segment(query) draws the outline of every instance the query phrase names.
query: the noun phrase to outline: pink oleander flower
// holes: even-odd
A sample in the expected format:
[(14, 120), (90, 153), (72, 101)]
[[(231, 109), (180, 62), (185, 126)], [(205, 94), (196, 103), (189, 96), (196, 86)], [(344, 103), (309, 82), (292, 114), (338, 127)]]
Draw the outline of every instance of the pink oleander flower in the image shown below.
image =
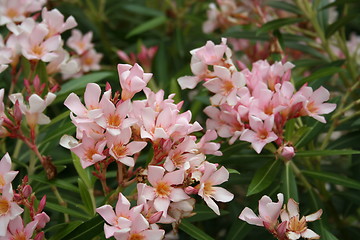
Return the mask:
[(295, 152), (294, 147), (290, 146), (282, 146), (284, 147), (278, 149), (281, 149), (280, 155), (287, 160), (291, 160), (295, 155)]
[(47, 72), (49, 75), (58, 73), (59, 71), (62, 75), (64, 80), (68, 79), (68, 78), (77, 74), (80, 70), (79, 62), (74, 58), (70, 58), (69, 53), (63, 49), (61, 49), (54, 52), (58, 55), (58, 56), (49, 63), (46, 67)]
[(64, 23), (64, 16), (59, 10), (55, 9), (48, 11), (46, 7), (45, 6), (42, 10), (42, 23), (46, 25), (49, 31), (47, 35), (47, 38), (51, 37), (55, 35), (60, 34), (67, 30), (68, 30), (77, 26), (77, 23), (73, 16), (68, 17)]
[(103, 56), (103, 54), (99, 53), (97, 53), (95, 49), (90, 49), (80, 56), (80, 64), (79, 64), (83, 73), (87, 73), (87, 72), (100, 70), (100, 62)]
[(46, 1), (47, 0), (2, 0), (0, 6), (0, 25), (2, 25), (13, 22), (21, 22), (26, 18), (27, 14), (35, 12), (41, 10), (42, 4), (43, 6)]
[(320, 219), (322, 213), (321, 209), (314, 213), (307, 216), (304, 216), (300, 218), (299, 211), (298, 203), (294, 201), (294, 200), (290, 198), (285, 208), (281, 211), (280, 215), (282, 222), (287, 222), (287, 228), (286, 233), (287, 237), (291, 240), (295, 240), (301, 237), (308, 239), (320, 239), (320, 236), (313, 231), (307, 227), (307, 222), (311, 222)]
[(12, 163), (11, 164), (11, 159), (8, 153), (6, 153), (3, 157), (0, 162), (0, 193), (4, 187), (9, 184), (11, 184), (11, 183), (18, 173), (18, 171), (11, 171), (11, 167)]
[(207, 130), (206, 132), (197, 144), (197, 146), (200, 152), (204, 154), (209, 155), (221, 156), (223, 155), (221, 151), (219, 151), (220, 147), (220, 143), (211, 142), (211, 141), (216, 140), (218, 136), (215, 130)]
[(240, 72), (235, 72), (231, 73), (229, 69), (224, 67), (215, 65), (214, 68), (214, 74), (216, 77), (208, 80), (204, 83), (204, 87), (216, 94), (210, 98), (211, 104), (214, 105), (219, 105), (227, 103), (231, 106), (236, 105), (238, 101), (237, 96), (238, 89), (245, 86), (245, 79), (244, 75)]
[(335, 110), (336, 106), (336, 104), (328, 103), (324, 103), (325, 101), (329, 100), (330, 94), (328, 90), (321, 86), (321, 87), (314, 91), (311, 87), (304, 86), (297, 92), (299, 93), (307, 99), (303, 102), (302, 116), (303, 115), (312, 117), (315, 119), (323, 123), (326, 123), (325, 117), (319, 115), (322, 114), (327, 114)]
[(163, 239), (165, 232), (164, 230), (160, 229), (149, 229), (150, 226), (148, 222), (145, 218), (145, 217), (140, 214), (139, 214), (135, 220), (134, 219), (133, 224), (129, 230), (125, 229), (122, 229), (114, 233), (115, 240), (159, 240)]
[(53, 102), (56, 97), (56, 95), (50, 92), (45, 96), (44, 100), (36, 94), (32, 94), (29, 98), (28, 103), (29, 101), (29, 106), (25, 105), (23, 95), (20, 93), (11, 94), (9, 97), (12, 103), (14, 104), (18, 101), (20, 106), (21, 112), (25, 115), (27, 122), (28, 125), (32, 128), (34, 128), (37, 124), (42, 125), (50, 123), (50, 121), (49, 117), (44, 114), (43, 112), (46, 108), (49, 105)]
[(106, 145), (106, 138), (105, 140), (97, 141), (90, 137), (85, 134), (84, 133), (81, 144), (76, 145), (75, 147), (71, 148), (71, 151), (75, 153), (80, 159), (81, 164), (84, 169), (89, 166), (93, 165), (95, 163), (105, 159), (106, 157), (107, 156), (103, 155), (103, 151)]
[(0, 236), (5, 236), (8, 226), (9, 222), (14, 219), (18, 216), (23, 212), (23, 209), (18, 206), (18, 204), (13, 201), (14, 193), (11, 184), (8, 184), (3, 187), (2, 191), (2, 195), (0, 197)]
[(39, 213), (34, 216), (34, 220), (37, 221), (37, 228), (39, 229), (44, 228), (46, 224), (50, 221), (50, 217), (44, 212), (40, 212), (42, 213)]
[(22, 218), (20, 217), (22, 216), (17, 216), (16, 218), (10, 221), (6, 235), (4, 237), (0, 237), (0, 240), (32, 240), (32, 236), (36, 227), (38, 222), (36, 220), (29, 222), (24, 228), (24, 223)]
[[(217, 65), (222, 62), (222, 59), (228, 48), (226, 44), (226, 38), (222, 38), (222, 43), (218, 45), (216, 45), (211, 41), (207, 41), (206, 45), (202, 47), (192, 50), (191, 53), (192, 55), (196, 55), (204, 64), (209, 65)], [(229, 53), (230, 52), (226, 53), (229, 54)]]
[(81, 55), (87, 51), (93, 48), (93, 44), (91, 43), (93, 34), (91, 33), (93, 32), (89, 32), (83, 36), (81, 32), (79, 30), (75, 29), (73, 31), (72, 29), (72, 34), (68, 40), (67, 41), (67, 45), (74, 50), (79, 55)]
[(138, 216), (143, 216), (139, 213), (143, 210), (143, 205), (141, 204), (130, 209), (130, 203), (125, 196), (121, 193), (119, 193), (117, 203), (115, 209), (115, 213), (111, 205), (105, 205), (98, 208), (96, 210), (105, 220), (108, 224), (104, 223), (104, 230), (106, 238), (112, 237), (116, 233), (120, 231), (126, 233), (130, 232), (130, 229), (136, 228), (136, 224), (135, 219), (136, 220)]
[(141, 151), (147, 144), (146, 142), (142, 141), (133, 141), (129, 142), (131, 138), (132, 133), (130, 127), (121, 130), (120, 134), (114, 136), (110, 134), (107, 137), (107, 147), (108, 145), (110, 155), (112, 156), (118, 161), (128, 166), (132, 167), (136, 164), (135, 163), (134, 159), (130, 156)]
[(177, 168), (178, 169), (182, 169), (186, 170), (190, 168), (190, 162), (192, 158), (194, 158), (195, 154), (194, 153), (197, 149), (196, 143), (195, 142), (193, 138), (189, 137), (185, 137), (183, 141), (174, 147), (168, 152), (167, 156), (163, 165), (166, 170), (169, 171), (173, 171)]
[(11, 59), (13, 54), (13, 52), (11, 48), (5, 47), (3, 39), (1, 35), (0, 36), (0, 73), (4, 71), (12, 61)]
[(260, 153), (264, 146), (268, 143), (275, 141), (278, 137), (272, 130), (274, 123), (274, 119), (275, 118), (271, 117), (268, 118), (263, 121), (260, 119), (254, 116), (250, 116), (249, 123), (250, 121), (250, 129), (245, 129), (242, 133), (240, 137), (240, 140), (250, 142), (252, 146), (257, 153)]
[(278, 202), (272, 202), (271, 198), (265, 195), (259, 201), (258, 207), (259, 211), (259, 216), (256, 216), (254, 212), (250, 208), (246, 207), (241, 213), (239, 217), (241, 220), (245, 221), (250, 224), (258, 226), (263, 226), (273, 233), (276, 229), (278, 225), (278, 217), (279, 219), (281, 209), (283, 205), (283, 200), (284, 198), (282, 193), (278, 193), (280, 194), (277, 194), (278, 200)]
[(61, 35), (55, 35), (47, 39), (46, 38), (49, 32), (45, 24), (36, 24), (30, 33), (23, 32), (19, 37), (19, 42), (22, 47), (21, 51), (22, 51), (23, 56), (29, 60), (41, 60), (44, 62), (49, 62), (55, 59), (58, 55), (54, 52), (60, 48), (61, 48)]
[(144, 73), (144, 72), (140, 65), (136, 64), (133, 66), (126, 64), (118, 64), (118, 71), (120, 83), (122, 90), (121, 97), (124, 101), (128, 99), (130, 99), (137, 93), (143, 90), (146, 86), (150, 79), (151, 79), (152, 75), (151, 73)]
[(225, 167), (221, 167), (218, 171), (216, 165), (205, 161), (204, 166), (204, 173), (200, 180), (200, 186), (198, 194), (202, 197), (208, 206), (218, 215), (220, 215), (219, 209), (213, 199), (217, 201), (224, 202), (228, 202), (233, 199), (234, 195), (225, 189), (220, 187), (214, 186), (221, 184), (226, 181), (228, 181), (229, 173)]
[(163, 167), (150, 165), (148, 168), (148, 180), (153, 187), (147, 186), (143, 194), (145, 199), (149, 200), (154, 201), (154, 208), (158, 211), (162, 211), (164, 217), (166, 217), (169, 206), (171, 202), (178, 202), (189, 198), (189, 196), (185, 193), (183, 189), (179, 187), (175, 187), (175, 185), (179, 185), (183, 183), (184, 179), (184, 170), (178, 170), (171, 172), (165, 174), (165, 170)]

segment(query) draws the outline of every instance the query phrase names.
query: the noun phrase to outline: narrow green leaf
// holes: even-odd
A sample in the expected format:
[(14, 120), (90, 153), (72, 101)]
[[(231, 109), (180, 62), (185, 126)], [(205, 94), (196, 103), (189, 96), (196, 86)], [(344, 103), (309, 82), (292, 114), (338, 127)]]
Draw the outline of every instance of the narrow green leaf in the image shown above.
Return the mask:
[(267, 33), (261, 33), (261, 34), (254, 31), (248, 31), (236, 28), (230, 28), (224, 33), (224, 37), (231, 37), (244, 39), (262, 41), (268, 41), (269, 39), (269, 37)]
[(51, 240), (60, 240), (62, 239), (71, 232), (83, 222), (81, 221), (70, 221), (72, 222), (58, 224), (45, 231), (50, 233), (54, 232), (56, 234), (51, 234), (52, 236), (48, 239)]
[(326, 125), (318, 121), (314, 124), (313, 123), (313, 127), (312, 127), (303, 135), (302, 136), (298, 142), (296, 142), (295, 147), (296, 148), (298, 149), (304, 146), (312, 140), (313, 140), (315, 136), (316, 136), (322, 131), (325, 126)]
[(85, 222), (79, 226), (73, 231), (69, 234), (63, 239), (70, 240), (77, 240), (92, 239), (96, 236), (103, 235), (104, 222), (103, 218), (99, 215), (96, 215), (95, 217)]
[(360, 182), (349, 178), (347, 177), (332, 173), (326, 172), (312, 171), (304, 170), (303, 173), (304, 174), (310, 177), (315, 178), (321, 180), (325, 182), (329, 182), (335, 184), (341, 185), (346, 187), (360, 190)]
[(299, 14), (299, 15), (302, 14), (302, 11), (296, 6), (292, 4), (282, 1), (271, 1), (267, 3), (267, 5), (272, 6), (271, 7), (287, 11), (292, 13)]
[(150, 16), (159, 16), (163, 15), (163, 12), (157, 10), (152, 8), (147, 7), (143, 5), (137, 4), (125, 3), (127, 4), (121, 4), (123, 9), (124, 9), (131, 12), (135, 13), (139, 15)]
[(331, 76), (338, 72), (343, 71), (343, 69), (339, 67), (325, 67), (327, 68), (322, 68), (314, 72), (309, 76), (302, 79), (298, 80), (295, 84), (297, 88), (300, 87), (306, 83), (309, 83), (315, 80), (325, 77)]
[(309, 151), (300, 151), (296, 153), (296, 156), (299, 157), (319, 156), (326, 156), (343, 155), (351, 155), (360, 154), (360, 151), (352, 150), (315, 150)]
[(52, 119), (50, 123), (45, 125), (41, 126), (40, 130), (41, 132), (48, 128), (53, 126), (55, 124), (66, 118), (69, 119), (70, 113), (70, 111), (64, 111), (64, 112), (58, 115), (54, 118)]
[(186, 233), (197, 240), (212, 240), (213, 238), (208, 235), (203, 231), (191, 223), (186, 219), (183, 219), (180, 224), (179, 228)]
[(59, 204), (50, 203), (52, 202), (47, 201), (45, 208), (59, 212), (71, 215), (71, 216), (80, 218), (81, 219), (85, 219), (87, 218), (84, 213), (77, 211), (79, 210), (74, 210), (70, 208), (58, 205)]
[(82, 200), (82, 202), (90, 216), (94, 216), (95, 212), (95, 208), (96, 208), (95, 204), (95, 200), (93, 196), (92, 189), (87, 187), (83, 180), (80, 178), (78, 178), (78, 182), (79, 190)]
[(131, 37), (147, 31), (157, 27), (165, 23), (167, 19), (165, 16), (160, 16), (155, 18), (154, 18), (138, 26), (131, 31), (126, 35), (126, 38), (130, 38)]
[(282, 191), (285, 196), (285, 200), (287, 200), (291, 198), (298, 202), (298, 193), (296, 181), (295, 176), (291, 167), (290, 162), (287, 162), (283, 171), (282, 180)]
[(355, 3), (359, 3), (359, 0), (337, 0), (323, 7), (323, 9), (324, 9), (328, 8), (342, 5), (347, 4)]
[(36, 69), (36, 73), (40, 79), (41, 82), (46, 84), (47, 87), (48, 85), (48, 77), (47, 73), (46, 66), (45, 62), (41, 61), (38, 61), (38, 63)]
[[(250, 231), (251, 229), (248, 223), (243, 221), (235, 220), (230, 229), (228, 234), (227, 235), (226, 240), (240, 240), (245, 239), (245, 238)], [(247, 237), (246, 239), (248, 239)]]
[(83, 169), (81, 165), (80, 160), (78, 156), (72, 152), (71, 153), (71, 154), (73, 161), (74, 166), (79, 176), (83, 181), (83, 182), (89, 190), (93, 188), (92, 180), (91, 182), (91, 177), (90, 173), (88, 169)]
[(286, 25), (294, 24), (305, 20), (302, 18), (281, 18), (265, 23), (257, 32), (257, 34), (259, 34), (274, 30), (278, 29)]
[(338, 238), (334, 236), (331, 232), (324, 227), (322, 223), (321, 228), (321, 239), (324, 240), (338, 240)]
[(57, 94), (58, 96), (72, 92), (78, 89), (85, 88), (88, 83), (94, 83), (104, 79), (114, 74), (111, 72), (96, 72), (94, 73), (88, 74), (75, 79), (73, 79), (69, 81), (62, 85), (61, 89)]
[[(218, 215), (206, 205), (202, 204), (196, 204), (195, 209), (195, 215), (186, 219), (190, 222), (196, 222), (208, 220), (213, 219), (218, 217)], [(223, 216), (229, 214), (229, 213), (230, 212), (221, 210), (220, 212), (221, 216)]]
[(325, 32), (326, 38), (329, 38), (337, 31), (342, 27), (344, 26), (355, 18), (359, 14), (348, 14), (348, 15), (340, 17), (339, 19), (327, 27)]
[(281, 165), (281, 161), (276, 159), (270, 161), (264, 166), (258, 169), (255, 174), (249, 186), (246, 197), (260, 192), (269, 187), (275, 178), (279, 170)]
[(230, 174), (236, 174), (240, 175), (240, 172), (235, 169), (227, 169)]
[(53, 185), (63, 189), (78, 193), (79, 192), (77, 188), (68, 181), (60, 179), (48, 180), (45, 176), (33, 175), (29, 177), (31, 180), (35, 180), (35, 181), (49, 185)]

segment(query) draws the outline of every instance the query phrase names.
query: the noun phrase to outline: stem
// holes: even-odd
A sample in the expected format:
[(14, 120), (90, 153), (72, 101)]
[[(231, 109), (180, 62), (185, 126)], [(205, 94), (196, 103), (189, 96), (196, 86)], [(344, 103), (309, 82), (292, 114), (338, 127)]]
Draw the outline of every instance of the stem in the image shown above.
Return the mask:
[[(60, 205), (66, 208), (67, 208), (67, 204), (63, 199), (60, 194), (56, 186), (52, 185), (51, 188)], [(67, 224), (68, 223), (70, 222), (69, 217), (69, 215), (65, 213), (64, 214), (64, 220)]]

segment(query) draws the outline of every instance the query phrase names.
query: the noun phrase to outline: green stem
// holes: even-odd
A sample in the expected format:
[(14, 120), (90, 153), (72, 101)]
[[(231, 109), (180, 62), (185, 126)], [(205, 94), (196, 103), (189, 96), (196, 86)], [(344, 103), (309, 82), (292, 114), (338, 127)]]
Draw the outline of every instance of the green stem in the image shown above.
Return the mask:
[[(51, 188), (60, 205), (66, 208), (67, 208), (67, 204), (63, 199), (60, 194), (56, 186), (52, 185)], [(64, 219), (65, 223), (69, 223), (70, 222), (69, 217), (69, 215), (65, 213), (64, 214)]]

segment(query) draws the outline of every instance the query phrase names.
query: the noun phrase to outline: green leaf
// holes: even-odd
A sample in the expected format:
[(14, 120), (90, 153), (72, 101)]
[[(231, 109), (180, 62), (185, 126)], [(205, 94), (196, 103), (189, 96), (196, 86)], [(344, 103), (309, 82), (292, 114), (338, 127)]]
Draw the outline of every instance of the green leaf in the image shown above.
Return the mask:
[(343, 69), (339, 67), (325, 67), (327, 68), (322, 68), (314, 72), (309, 76), (297, 81), (295, 84), (296, 86), (297, 89), (306, 83), (309, 83), (313, 81), (324, 77), (331, 76), (338, 72), (343, 71)]
[(240, 175), (240, 172), (235, 169), (227, 169), (230, 174), (236, 174)]
[(341, 185), (346, 187), (360, 190), (360, 182), (349, 178), (347, 177), (332, 173), (326, 172), (312, 171), (306, 170), (301, 171), (307, 176), (321, 180), (325, 182), (329, 182), (335, 184)]
[(78, 178), (78, 182), (79, 190), (82, 200), (83, 205), (84, 203), (85, 208), (89, 214), (90, 216), (94, 216), (95, 212), (96, 205), (95, 204), (95, 200), (93, 196), (93, 193), (92, 188), (88, 188), (84, 182), (81, 178)]
[(325, 32), (326, 38), (330, 38), (333, 34), (352, 20), (357, 16), (359, 15), (357, 14), (348, 14), (348, 15), (340, 17), (339, 19), (327, 27)]
[(126, 36), (126, 38), (130, 38), (131, 37), (147, 31), (157, 27), (165, 23), (167, 19), (165, 16), (160, 16), (155, 18), (154, 18), (138, 26), (129, 32)]
[(360, 154), (360, 151), (354, 150), (311, 150), (313, 151), (308, 150), (306, 151), (302, 151), (296, 152), (296, 156), (299, 157), (319, 156), (326, 156), (343, 155), (351, 155)]
[[(236, 220), (235, 221), (232, 225), (227, 236), (226, 240), (241, 240), (245, 238), (250, 231), (251, 230), (250, 226), (247, 222)], [(249, 239), (248, 237), (247, 239)]]
[(323, 7), (323, 9), (333, 7), (342, 5), (347, 4), (355, 3), (359, 3), (359, 0), (337, 0)]
[(281, 18), (265, 23), (257, 32), (257, 34), (259, 34), (274, 30), (278, 29), (286, 25), (294, 24), (305, 20), (302, 18)]
[(74, 210), (70, 208), (66, 207), (56, 204), (52, 203), (48, 201), (47, 200), (45, 208), (53, 210), (57, 212), (63, 213), (65, 214), (69, 214), (70, 216), (77, 217), (81, 219), (87, 219), (87, 218), (84, 213), (77, 211), (79, 210)]
[(60, 240), (64, 238), (66, 236), (82, 223), (82, 221), (70, 221), (72, 222), (58, 224), (46, 230), (46, 232), (53, 232), (56, 234), (52, 234), (52, 236), (48, 239), (51, 240)]
[(276, 177), (281, 165), (281, 161), (277, 159), (269, 161), (265, 166), (264, 166), (258, 169), (255, 174), (249, 186), (246, 197), (260, 192), (269, 187), (275, 178)]
[(135, 13), (139, 15), (150, 16), (159, 16), (164, 14), (162, 12), (152, 8), (147, 7), (143, 5), (138, 4), (134, 4), (126, 3), (127, 4), (122, 4), (122, 8), (128, 11)]
[(291, 198), (298, 202), (298, 193), (296, 181), (295, 176), (291, 167), (291, 166), (290, 162), (287, 162), (283, 171), (282, 180), (282, 191), (285, 196), (285, 200), (287, 200)]
[(186, 219), (183, 219), (180, 224), (179, 228), (186, 233), (197, 240), (212, 240), (213, 238), (208, 235), (203, 231), (191, 223)]
[(88, 74), (75, 79), (73, 79), (69, 81), (62, 85), (61, 89), (57, 94), (58, 96), (62, 95), (67, 94), (76, 90), (83, 88), (85, 88), (88, 83), (94, 83), (104, 79), (114, 74), (111, 72), (96, 72), (94, 73)]
[(262, 41), (268, 41), (269, 39), (269, 37), (267, 33), (263, 33), (261, 34), (254, 31), (248, 31), (237, 28), (230, 28), (224, 33), (224, 37), (231, 37), (244, 39)]
[(49, 185), (53, 185), (63, 189), (78, 193), (78, 188), (73, 185), (68, 181), (60, 179), (48, 180), (45, 176), (33, 175), (29, 177), (31, 180), (35, 180), (35, 181)]
[(321, 226), (321, 239), (324, 240), (338, 240), (338, 238), (336, 237), (328, 230), (322, 225)]
[(74, 166), (79, 176), (83, 181), (83, 182), (89, 190), (93, 188), (92, 180), (91, 179), (91, 175), (88, 169), (83, 169), (81, 165), (80, 160), (78, 156), (72, 152), (71, 153), (71, 154), (73, 161)]
[(296, 148), (298, 149), (304, 146), (312, 140), (322, 131), (325, 126), (326, 125), (318, 121), (316, 121), (315, 125), (314, 123), (312, 128), (311, 126), (308, 131), (302, 136), (298, 142), (296, 142), (295, 147)]
[[(218, 215), (206, 205), (202, 204), (196, 204), (195, 209), (195, 215), (187, 219), (190, 222), (196, 222), (208, 220), (216, 218), (218, 218)], [(229, 213), (230, 212), (221, 210), (220, 212), (221, 216), (223, 216), (229, 214)]]
[(296, 6), (292, 4), (282, 1), (271, 1), (267, 3), (267, 5), (272, 6), (271, 7), (287, 11), (292, 13), (299, 14), (299, 15), (302, 14), (302, 11)]
[(73, 231), (69, 234), (63, 239), (70, 240), (78, 240), (91, 239), (96, 236), (98, 236), (103, 233), (104, 222), (103, 218), (99, 215), (96, 215), (95, 217), (83, 223), (79, 226)]
[(36, 69), (36, 73), (40, 79), (41, 83), (45, 83), (47, 87), (48, 85), (48, 77), (46, 67), (46, 63), (42, 61), (38, 61), (38, 63)]

